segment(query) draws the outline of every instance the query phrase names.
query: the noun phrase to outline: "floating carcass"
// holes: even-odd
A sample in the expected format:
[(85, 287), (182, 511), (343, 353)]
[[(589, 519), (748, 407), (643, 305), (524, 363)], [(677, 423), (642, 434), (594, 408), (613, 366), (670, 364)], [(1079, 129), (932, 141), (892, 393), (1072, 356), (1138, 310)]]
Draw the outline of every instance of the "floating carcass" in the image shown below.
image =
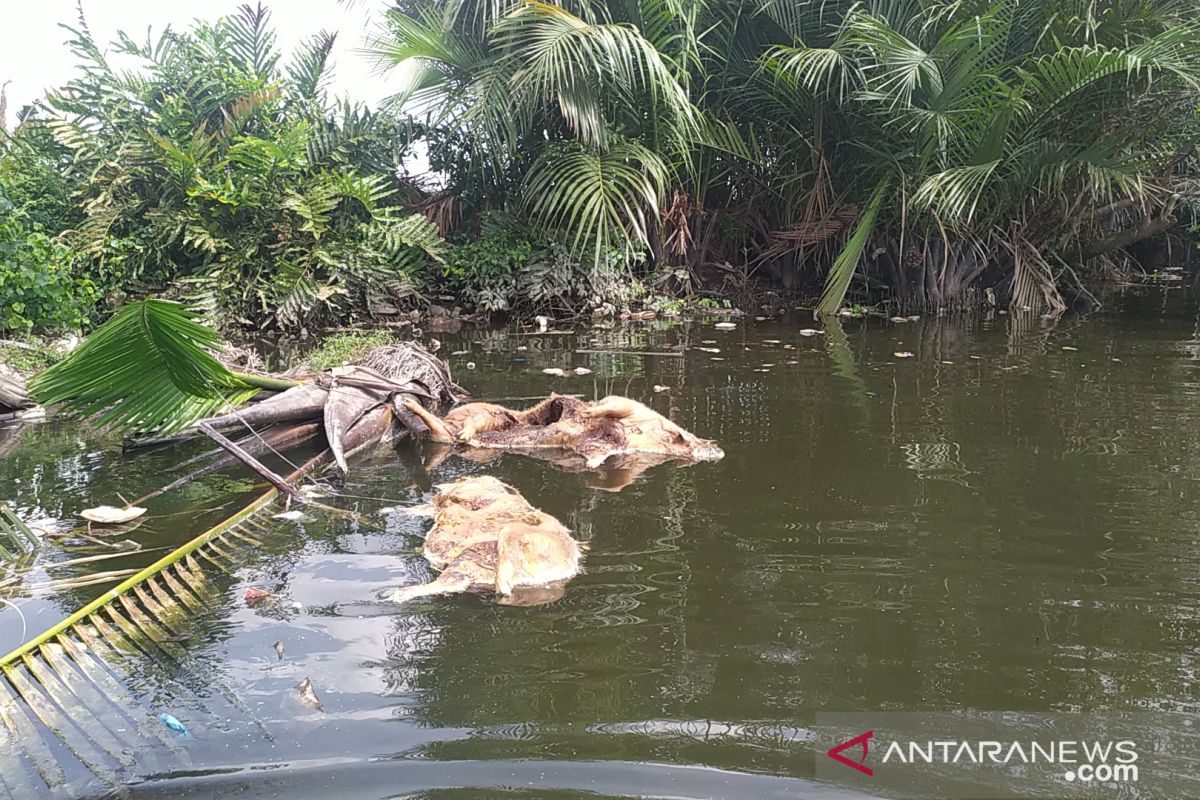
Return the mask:
[(610, 396), (595, 402), (584, 401), (574, 397), (552, 394), (549, 398), (526, 410), (514, 410), (490, 403), (468, 403), (451, 410), (440, 419), (410, 398), (402, 398), (402, 404), (430, 429), (430, 438), (435, 442), (464, 444), (470, 447), (518, 451), (537, 448), (550, 448), (577, 454), (587, 469), (597, 469), (611, 457), (635, 454), (647, 454), (688, 461), (717, 460), (725, 454), (715, 442), (699, 438), (643, 404), (621, 396)]
[(470, 477), (440, 487), (432, 502), (435, 522), (425, 541), (423, 556), (440, 575), (431, 583), (399, 588), (386, 593), (383, 598), (400, 603), (417, 597), (473, 591), (494, 593), (502, 604), (531, 606), (561, 598), (566, 581), (578, 574), (582, 555), (580, 545), (557, 519), (532, 507), (516, 490), (492, 477)]

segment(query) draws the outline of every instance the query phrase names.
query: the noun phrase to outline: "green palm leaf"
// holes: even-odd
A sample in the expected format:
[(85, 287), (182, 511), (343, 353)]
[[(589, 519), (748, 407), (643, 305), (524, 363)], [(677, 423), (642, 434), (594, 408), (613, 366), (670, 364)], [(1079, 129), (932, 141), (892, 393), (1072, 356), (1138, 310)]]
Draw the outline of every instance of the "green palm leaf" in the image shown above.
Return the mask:
[(841, 305), (868, 241), (873, 231), (878, 214), (889, 187), (889, 180), (883, 179), (878, 184), (854, 230), (832, 265), (826, 279), (824, 290), (816, 311), (821, 314), (835, 313)]
[(223, 343), (217, 333), (197, 321), (198, 314), (176, 303), (162, 300), (150, 299), (126, 305), (89, 337), (71, 356), (32, 379), (28, 389), (42, 405), (60, 404), (88, 415), (99, 414), (97, 424), (127, 430), (166, 432), (179, 429), (219, 410), (244, 403), (259, 390), (224, 368), (210, 353)]
[(634, 142), (619, 142), (604, 153), (597, 153), (576, 144), (547, 147), (529, 172), (526, 183), (526, 194), (528, 205), (533, 214), (547, 224), (560, 227), (569, 235), (576, 249), (593, 248), (597, 257), (614, 239), (627, 238), (648, 244), (648, 212), (656, 213), (661, 204), (667, 180), (667, 168), (656, 153)]

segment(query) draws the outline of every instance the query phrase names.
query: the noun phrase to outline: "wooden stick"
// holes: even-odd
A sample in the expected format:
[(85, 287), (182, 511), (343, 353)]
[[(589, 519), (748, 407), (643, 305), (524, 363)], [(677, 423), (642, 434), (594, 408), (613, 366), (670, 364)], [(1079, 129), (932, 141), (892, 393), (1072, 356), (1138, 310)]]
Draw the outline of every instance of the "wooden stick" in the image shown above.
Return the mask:
[[(270, 449), (280, 450), (295, 445), (320, 433), (320, 423), (307, 423), (282, 430), (263, 434), (262, 439), (252, 434), (236, 443), (245, 446), (247, 452), (256, 455), (263, 450)], [(133, 501), (126, 505), (140, 505), (146, 501), (157, 497), (182, 485), (238, 462), (235, 456), (223, 456)], [(196, 458), (221, 452), (217, 450)]]
[(308, 499), (280, 476), (268, 468), (238, 445), (217, 431), (207, 422), (202, 421), (196, 425), (200, 430), (222, 448), (237, 458), (269, 482), (277, 489), (299, 503), (308, 504)]

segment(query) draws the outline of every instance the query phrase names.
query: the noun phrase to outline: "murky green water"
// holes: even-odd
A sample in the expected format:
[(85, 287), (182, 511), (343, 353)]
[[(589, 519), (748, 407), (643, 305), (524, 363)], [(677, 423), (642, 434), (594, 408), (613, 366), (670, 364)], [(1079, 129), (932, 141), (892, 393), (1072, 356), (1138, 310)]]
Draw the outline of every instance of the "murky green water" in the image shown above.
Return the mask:
[[(223, 598), (182, 643), (187, 658), (121, 673), (147, 706), (187, 722), (192, 766), (142, 784), (145, 795), (424, 798), (644, 796), (702, 798), (833, 796), (839, 785), (815, 778), (812, 727), (818, 711), (1167, 711), (1194, 714), (1200, 707), (1195, 671), (1200, 654), (1200, 334), (1193, 316), (1111, 313), (1084, 320), (994, 319), (850, 320), (803, 337), (804, 319), (742, 320), (733, 332), (705, 323), (645, 323), (542, 337), (473, 330), (439, 337), (460, 382), (482, 400), (538, 396), (550, 390), (631, 395), (725, 447), (719, 463), (653, 468), (617, 493), (591, 487), (599, 481), (511, 454), (482, 465), (453, 456), (429, 472), (412, 444), (378, 450), (354, 463), (349, 479), (329, 481), (330, 502), (366, 513), (376, 524), (313, 515), (303, 522), (271, 521), (266, 546), (230, 577), (214, 577)], [(433, 484), (476, 472), (502, 477), (590, 544), (585, 571), (556, 603), (533, 608), (502, 607), (477, 597), (432, 598), (398, 609), (373, 602), (375, 591), (428, 577), (416, 550), (429, 521), (378, 509), (419, 503)], [(170, 467), (197, 447), (128, 456), (73, 426), (52, 423), (0, 432), (0, 492), (32, 516), (64, 517), (85, 506), (143, 494), (178, 473)], [(209, 478), (152, 502), (150, 519), (126, 537), (153, 548), (182, 542), (250, 497), (254, 482), (237, 471)], [(18, 597), (31, 631), (42, 629), (105, 588)], [(310, 676), (326, 711), (316, 715), (290, 701), (293, 685)], [(246, 609), (241, 594), (253, 584), (280, 595), (272, 607)], [(21, 623), (0, 610), (0, 649), (17, 643)], [(665, 352), (683, 348), (684, 356), (577, 354), (578, 349)], [(593, 376), (552, 378), (541, 369), (583, 365)], [(103, 569), (149, 564), (157, 555), (138, 552)], [(39, 565), (27, 584), (62, 576)]]

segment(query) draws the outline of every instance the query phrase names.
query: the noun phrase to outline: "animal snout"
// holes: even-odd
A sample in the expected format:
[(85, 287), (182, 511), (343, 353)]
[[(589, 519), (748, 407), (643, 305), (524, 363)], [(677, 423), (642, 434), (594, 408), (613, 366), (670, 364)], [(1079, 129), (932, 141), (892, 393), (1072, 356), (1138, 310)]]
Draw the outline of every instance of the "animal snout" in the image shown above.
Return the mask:
[(725, 454), (721, 447), (714, 442), (708, 441), (704, 441), (694, 450), (695, 458), (702, 460), (709, 460), (713, 461), (722, 459)]

